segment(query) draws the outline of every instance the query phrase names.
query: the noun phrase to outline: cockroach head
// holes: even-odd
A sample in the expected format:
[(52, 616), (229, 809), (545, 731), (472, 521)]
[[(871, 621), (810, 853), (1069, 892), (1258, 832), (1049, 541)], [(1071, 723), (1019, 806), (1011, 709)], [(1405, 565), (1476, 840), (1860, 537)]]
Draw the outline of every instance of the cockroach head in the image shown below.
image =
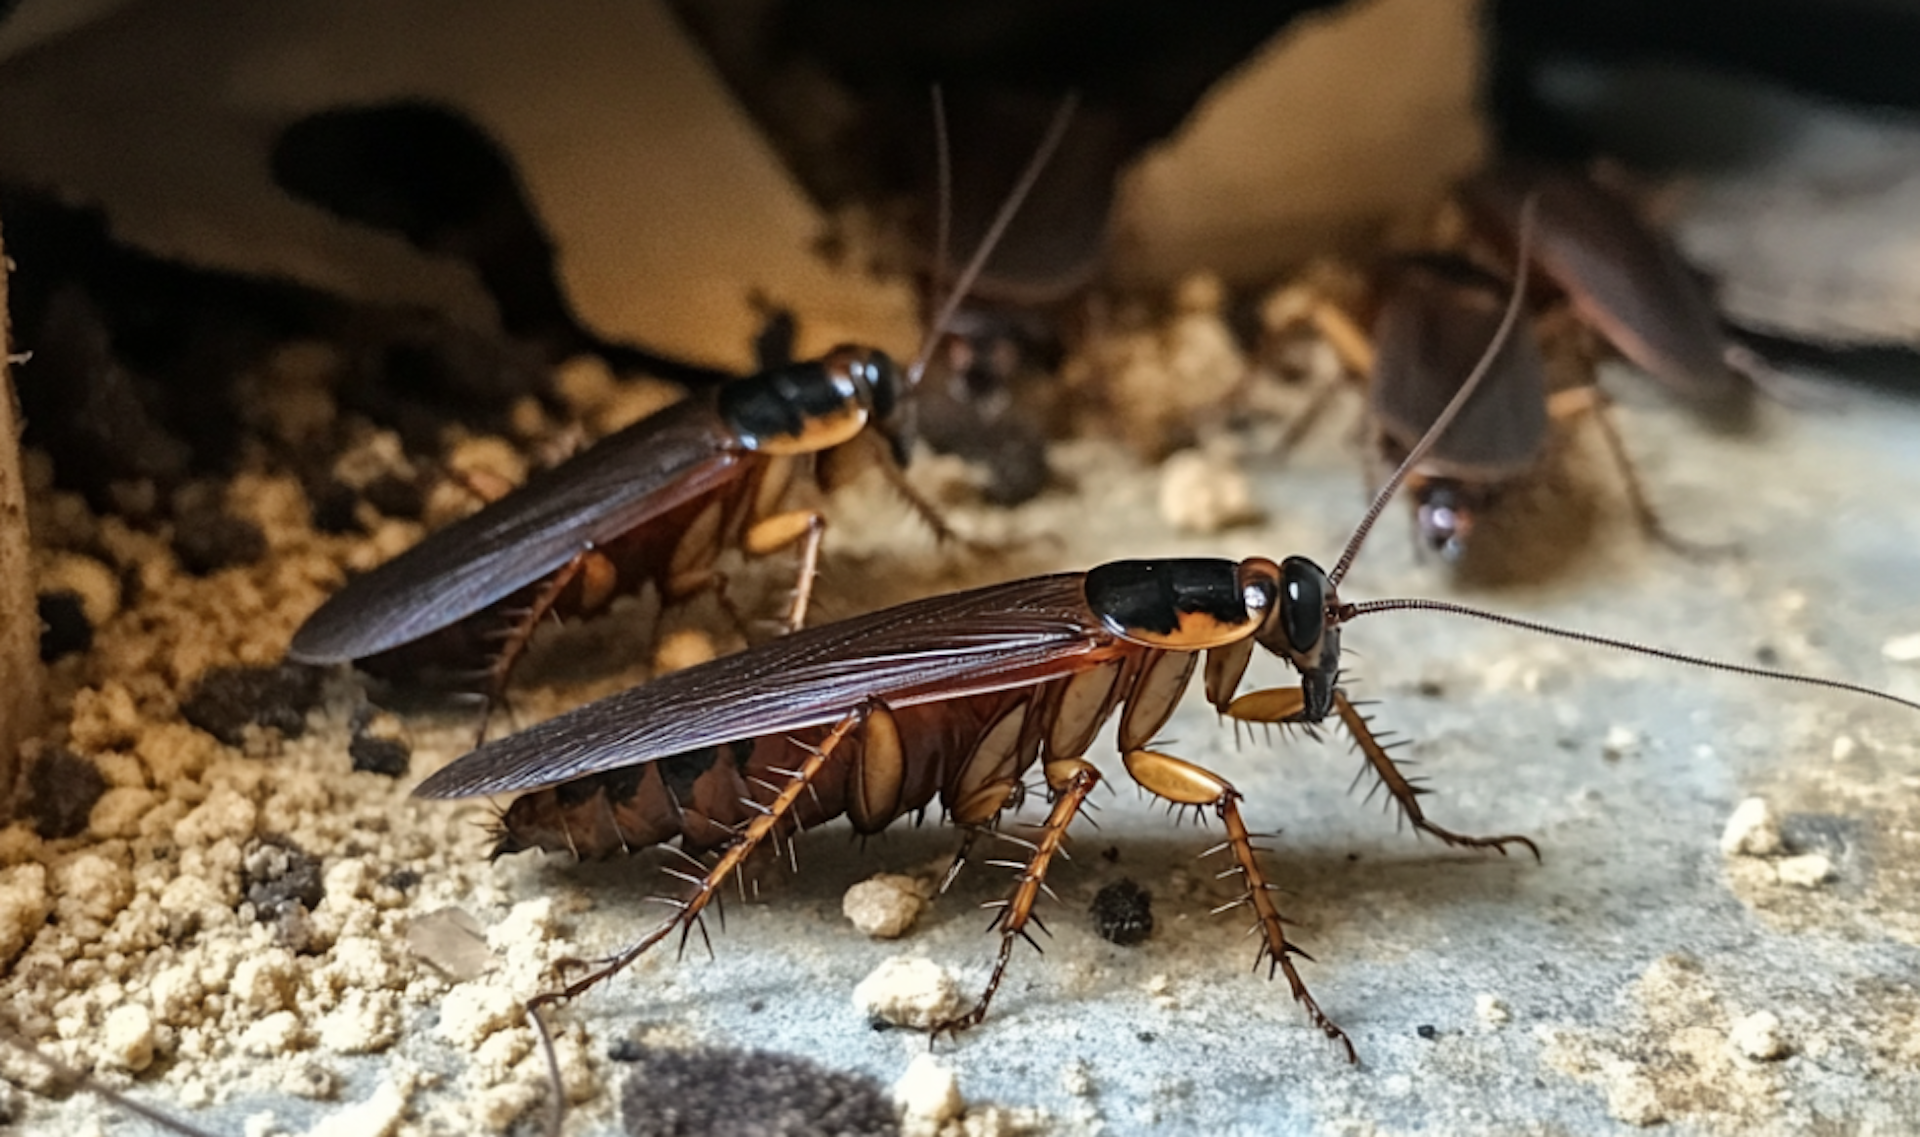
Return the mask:
[(1339, 670), (1342, 609), (1335, 584), (1321, 567), (1305, 557), (1291, 556), (1277, 565), (1267, 561), (1249, 562), (1242, 572), (1258, 572), (1260, 567), (1268, 570), (1274, 597), (1254, 638), (1263, 648), (1288, 660), (1301, 674), (1305, 721), (1319, 721), (1330, 713)]
[(862, 392), (863, 401), (871, 408), (873, 424), (887, 441), (895, 462), (902, 467), (907, 466), (917, 434), (917, 418), (914, 401), (910, 396), (911, 381), (908, 374), (888, 355), (877, 350), (868, 350), (848, 369)]

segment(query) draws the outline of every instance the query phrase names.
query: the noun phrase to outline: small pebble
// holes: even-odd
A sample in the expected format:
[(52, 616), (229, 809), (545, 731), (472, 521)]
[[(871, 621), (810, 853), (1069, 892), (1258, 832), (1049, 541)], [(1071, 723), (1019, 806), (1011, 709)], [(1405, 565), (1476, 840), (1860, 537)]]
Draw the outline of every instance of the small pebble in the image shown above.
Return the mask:
[(102, 1034), (102, 1044), (106, 1058), (126, 1071), (137, 1072), (147, 1069), (154, 1059), (155, 1035), (151, 1013), (146, 1007), (136, 1004), (122, 1004), (107, 1015)]
[(895, 939), (910, 931), (927, 904), (915, 878), (893, 874), (879, 874), (848, 889), (843, 898), (843, 914), (864, 934), (875, 939)]
[(945, 1122), (959, 1117), (964, 1110), (964, 1100), (961, 1096), (956, 1073), (931, 1054), (921, 1053), (915, 1056), (893, 1090), (894, 1100), (908, 1116), (938, 1122)]
[(1782, 851), (1784, 846), (1778, 824), (1766, 799), (1754, 797), (1742, 801), (1736, 808), (1726, 824), (1720, 842), (1721, 851), (1728, 856), (1772, 856)]
[(1512, 1016), (1505, 1002), (1495, 995), (1483, 993), (1476, 997), (1475, 1006), (1476, 1013), (1481, 1022), (1490, 1028), (1496, 1028), (1509, 1022)]
[(924, 958), (895, 956), (881, 962), (854, 990), (852, 997), (855, 1008), (871, 1021), (896, 1026), (929, 1029), (955, 1016), (961, 1008), (961, 999), (953, 977), (936, 963)]
[(1781, 859), (1775, 866), (1780, 879), (1784, 883), (1807, 889), (1817, 888), (1833, 876), (1833, 866), (1830, 858), (1824, 853), (1815, 852)]
[(1609, 729), (1602, 748), (1602, 755), (1608, 759), (1617, 760), (1637, 753), (1641, 738), (1635, 730), (1624, 726), (1616, 725)]
[(1831, 756), (1834, 761), (1845, 761), (1854, 755), (1857, 749), (1857, 741), (1850, 736), (1842, 735), (1834, 739), (1831, 749)]
[(1790, 1049), (1782, 1033), (1780, 1019), (1770, 1011), (1760, 1011), (1743, 1017), (1734, 1023), (1729, 1033), (1729, 1040), (1736, 1052), (1747, 1058), (1758, 1061), (1772, 1061), (1786, 1056)]
[(1890, 638), (1883, 642), (1882, 649), (1884, 657), (1893, 662), (1902, 663), (1920, 662), (1920, 633), (1912, 633)]

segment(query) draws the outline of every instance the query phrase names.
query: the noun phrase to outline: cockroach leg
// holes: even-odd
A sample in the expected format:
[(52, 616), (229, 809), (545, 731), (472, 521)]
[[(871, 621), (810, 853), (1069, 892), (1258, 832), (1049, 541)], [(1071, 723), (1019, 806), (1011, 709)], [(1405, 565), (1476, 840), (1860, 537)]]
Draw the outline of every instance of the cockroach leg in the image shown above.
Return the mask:
[(513, 669), (526, 651), (541, 621), (549, 615), (566, 589), (577, 580), (581, 581), (585, 592), (592, 594), (609, 587), (615, 569), (602, 554), (591, 548), (580, 551), (543, 584), (527, 609), (514, 620), (486, 672), (480, 719), (475, 740), (476, 747), (484, 743), (496, 707), (502, 701)]
[[(1687, 540), (1676, 535), (1669, 529), (1653, 507), (1611, 414), (1611, 402), (1597, 386), (1587, 386), (1556, 394), (1549, 402), (1550, 414), (1556, 416), (1586, 413), (1591, 417), (1612, 458), (1639, 526), (1648, 537), (1678, 554), (1694, 559), (1704, 559), (1736, 553), (1738, 547), (1730, 544), (1706, 544)], [(1570, 397), (1584, 393), (1585, 397), (1576, 401)]]
[(527, 1009), (536, 1011), (545, 1005), (568, 1001), (622, 970), (678, 928), (684, 942), (729, 876), (739, 868), (762, 842), (775, 833), (830, 760), (841, 743), (881, 704), (870, 699), (844, 715), (817, 746), (793, 741), (804, 757), (777, 795), (747, 822), (703, 877), (690, 878), (693, 892), (682, 900), (672, 901), (674, 913), (650, 934), (600, 964), (595, 970), (557, 991), (545, 992), (529, 1001)]
[(1493, 849), (1505, 856), (1509, 844), (1523, 846), (1540, 861), (1540, 852), (1534, 841), (1523, 835), (1505, 835), (1494, 837), (1478, 837), (1456, 833), (1427, 820), (1417, 798), (1427, 792), (1407, 777), (1392, 760), (1389, 749), (1372, 729), (1368, 719), (1342, 690), (1334, 692), (1334, 706), (1339, 718), (1355, 741), (1379, 780), (1399, 806), (1406, 821), (1417, 830), (1426, 832), (1452, 847)]
[(1293, 999), (1304, 1009), (1313, 1025), (1343, 1046), (1350, 1062), (1358, 1063), (1357, 1052), (1344, 1031), (1320, 1010), (1293, 964), (1292, 957), (1306, 955), (1285, 938), (1284, 919), (1272, 897), (1275, 890), (1257, 861), (1258, 850), (1237, 806), (1242, 795), (1223, 778), (1193, 763), (1155, 751), (1135, 750), (1127, 753), (1124, 760), (1129, 773), (1140, 786), (1175, 806), (1211, 809), (1224, 821), (1227, 838), (1225, 846), (1236, 862), (1235, 871), (1242, 877), (1246, 889), (1241, 896), (1217, 912), (1245, 905), (1253, 910), (1263, 943), (1254, 963), (1256, 970), (1263, 959), (1269, 966), (1269, 979), (1276, 969), (1286, 976)]
[(820, 550), (826, 527), (825, 517), (816, 511), (796, 510), (757, 521), (743, 536), (742, 546), (749, 555), (763, 556), (800, 543), (799, 564), (788, 612), (782, 621), (782, 633), (788, 634), (804, 626), (818, 565)]
[(931, 1040), (961, 1032), (983, 1021), (1008, 965), (1016, 936), (1041, 949), (1026, 931), (1028, 922), (1039, 923), (1032, 910), (1045, 887), (1045, 876), (1055, 855), (1064, 855), (1067, 829), (1100, 778), (1097, 768), (1077, 757), (1048, 763), (1045, 774), (1055, 800), (1008, 899), (1000, 904), (990, 929), (998, 927), (1002, 935), (996, 962), (987, 985), (971, 1011), (932, 1027)]

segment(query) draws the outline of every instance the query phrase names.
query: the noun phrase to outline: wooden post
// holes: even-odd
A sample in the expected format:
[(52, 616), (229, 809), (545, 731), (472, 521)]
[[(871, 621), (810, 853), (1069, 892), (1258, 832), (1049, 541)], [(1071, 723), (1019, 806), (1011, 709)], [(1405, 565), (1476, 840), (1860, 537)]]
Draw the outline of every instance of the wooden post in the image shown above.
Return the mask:
[(8, 816), (20, 773), (21, 743), (40, 734), (44, 716), (43, 671), (39, 653), (40, 628), (19, 447), (20, 429), (19, 410), (11, 375), (12, 353), (6, 282), (11, 269), (0, 241), (0, 817)]

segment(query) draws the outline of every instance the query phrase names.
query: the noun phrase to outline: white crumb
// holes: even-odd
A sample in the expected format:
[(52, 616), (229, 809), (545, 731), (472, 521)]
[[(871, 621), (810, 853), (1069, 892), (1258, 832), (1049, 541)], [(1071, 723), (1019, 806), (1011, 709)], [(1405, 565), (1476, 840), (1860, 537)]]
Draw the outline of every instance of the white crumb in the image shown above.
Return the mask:
[(1782, 1033), (1782, 1025), (1778, 1017), (1770, 1011), (1760, 1011), (1742, 1017), (1733, 1024), (1729, 1032), (1729, 1042), (1740, 1056), (1757, 1061), (1772, 1061), (1786, 1056), (1790, 1049)]
[(1776, 855), (1784, 848), (1777, 820), (1773, 815), (1769, 804), (1764, 798), (1752, 797), (1741, 802), (1727, 821), (1720, 840), (1720, 848), (1725, 855), (1762, 857)]
[(897, 874), (879, 874), (853, 885), (843, 896), (842, 912), (861, 933), (876, 939), (895, 939), (909, 932), (928, 904), (921, 887), (914, 878)]
[(893, 1088), (893, 1098), (910, 1119), (921, 1119), (938, 1124), (958, 1118), (965, 1109), (955, 1072), (931, 1054), (922, 1053), (915, 1056)]
[(1476, 1014), (1482, 1023), (1489, 1029), (1495, 1029), (1510, 1021), (1511, 1014), (1506, 1004), (1497, 996), (1483, 992), (1476, 997), (1475, 1006)]
[(1817, 888), (1833, 876), (1832, 860), (1824, 853), (1816, 852), (1783, 858), (1775, 867), (1781, 881), (1786, 884), (1809, 889)]
[(957, 985), (951, 974), (933, 961), (918, 957), (894, 956), (883, 961), (855, 987), (852, 996), (854, 1005), (865, 1017), (894, 1025), (928, 1029), (955, 1016), (962, 1005)]

